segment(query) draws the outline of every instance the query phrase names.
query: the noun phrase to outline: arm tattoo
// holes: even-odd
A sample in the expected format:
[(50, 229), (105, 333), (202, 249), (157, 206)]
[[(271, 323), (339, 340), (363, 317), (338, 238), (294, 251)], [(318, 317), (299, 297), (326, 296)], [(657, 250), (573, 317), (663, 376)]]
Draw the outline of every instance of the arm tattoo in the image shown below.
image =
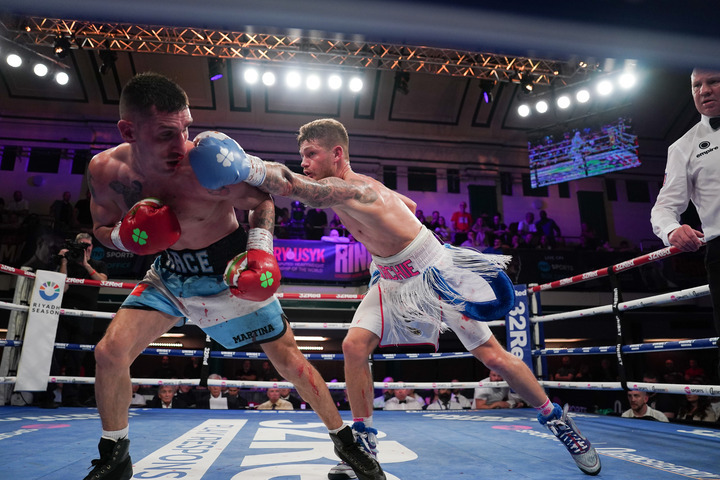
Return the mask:
[(273, 233), (274, 231), (275, 213), (272, 201), (266, 201), (250, 212), (248, 219), (250, 228), (263, 228)]
[(93, 177), (88, 169), (87, 174), (87, 182), (91, 195), (91, 197), (96, 197), (96, 194), (95, 189), (93, 183)]
[(376, 192), (365, 183), (350, 183), (337, 178), (330, 177), (316, 182), (308, 177), (294, 173), (285, 166), (280, 164), (272, 164), (277, 166), (273, 168), (268, 168), (266, 179), (259, 188), (269, 193), (292, 198), (300, 200), (308, 206), (319, 208), (331, 207), (352, 200), (367, 204), (374, 202), (378, 197)]
[(111, 189), (117, 193), (122, 195), (126, 206), (128, 209), (143, 198), (142, 195), (142, 184), (137, 180), (132, 181), (130, 186), (125, 185), (119, 181), (115, 180), (110, 183)]

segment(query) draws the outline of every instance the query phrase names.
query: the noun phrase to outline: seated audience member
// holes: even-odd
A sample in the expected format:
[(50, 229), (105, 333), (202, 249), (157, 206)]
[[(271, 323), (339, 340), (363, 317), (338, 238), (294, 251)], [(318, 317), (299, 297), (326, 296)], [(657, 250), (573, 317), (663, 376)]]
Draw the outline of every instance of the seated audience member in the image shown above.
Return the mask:
[[(520, 408), (525, 406), (524, 401), (516, 394), (511, 392), (509, 387), (479, 387), (475, 389), (474, 400), (476, 409), (491, 409), (514, 408)], [(491, 370), (488, 377), (482, 380), (482, 382), (501, 382), (505, 379), (498, 373)]]
[(464, 408), (457, 397), (452, 393), (450, 389), (435, 389), (435, 395), (432, 401), (427, 405), (426, 410), (461, 410)]
[(160, 385), (157, 391), (157, 395), (147, 403), (147, 407), (152, 408), (165, 408), (184, 409), (189, 407), (183, 401), (175, 396), (176, 387), (171, 385)]
[(446, 223), (445, 217), (440, 216), (438, 220), (438, 225), (434, 230), (437, 235), (443, 243), (449, 243), (452, 238), (452, 234), (449, 228)]
[[(711, 404), (710, 397), (693, 394), (686, 394), (684, 400), (682, 401), (676, 417), (679, 420), (686, 420), (708, 422), (717, 422), (717, 417)], [(692, 383), (699, 384), (699, 380), (693, 378)]]
[(147, 403), (145, 396), (137, 392), (140, 388), (139, 384), (132, 384), (132, 392), (131, 407), (145, 407)]
[(561, 367), (558, 369), (554, 376), (554, 380), (559, 381), (573, 381), (575, 378), (576, 372), (572, 364), (571, 360), (569, 356), (563, 356), (561, 361), (562, 363)]
[[(452, 390), (453, 395), (457, 399), (459, 404), (461, 405), (463, 409), (471, 409), (473, 403), (467, 396), (463, 394), (463, 389), (457, 388)], [(459, 379), (452, 379), (451, 382), (454, 383), (460, 383)], [(468, 393), (470, 392), (465, 392)]]
[(672, 359), (669, 358), (664, 361), (664, 367), (661, 374), (663, 383), (675, 383), (675, 384), (684, 382), (684, 375), (681, 371), (677, 369)]
[(627, 418), (637, 418), (648, 419), (663, 422), (669, 422), (668, 418), (661, 412), (654, 409), (647, 404), (648, 400), (648, 396), (647, 392), (636, 390), (631, 390), (627, 392), (628, 401), (631, 408), (622, 413), (622, 417)]
[(534, 214), (531, 212), (527, 212), (524, 219), (518, 222), (517, 233), (524, 237), (529, 233), (533, 234), (537, 232), (537, 230), (534, 219)]
[(195, 408), (197, 405), (197, 391), (195, 386), (191, 385), (180, 385), (176, 393), (176, 398), (181, 400), (190, 408)]
[(324, 235), (319, 239), (324, 242), (335, 243), (350, 243), (350, 239), (347, 237), (341, 237), (337, 229), (331, 229), (328, 235)]
[[(681, 396), (674, 394), (662, 394), (655, 392), (648, 392), (648, 399), (647, 404), (654, 409), (661, 412), (669, 419), (674, 419), (679, 406), (679, 400), (681, 400)], [(659, 383), (658, 377), (654, 372), (648, 371), (643, 376), (643, 382), (648, 383)]]
[[(382, 389), (382, 394), (374, 399), (373, 404), (373, 409), (383, 409), (387, 401), (394, 396), (394, 389)], [(385, 377), (382, 382), (387, 383), (394, 381), (392, 377)]]
[(267, 396), (268, 400), (261, 404), (256, 407), (257, 410), (294, 410), (292, 403), (288, 401), (281, 398), (280, 389), (278, 388), (267, 388)]
[(421, 410), (422, 406), (414, 396), (408, 395), (408, 389), (401, 388), (394, 390), (394, 396), (385, 402), (384, 410)]
[(704, 369), (699, 365), (696, 359), (692, 358), (689, 360), (689, 364), (688, 368), (684, 371), (684, 377), (686, 381), (689, 381), (696, 378), (704, 377), (705, 373)]
[(302, 406), (304, 404), (303, 400), (298, 397), (299, 396), (294, 395), (292, 389), (288, 388), (279, 388), (280, 395), (280, 399), (285, 400), (291, 403), (293, 407), (293, 409), (298, 410), (303, 409)]
[[(205, 395), (198, 399), (197, 404), (197, 408), (212, 409), (239, 409), (246, 408), (248, 404), (246, 400), (240, 396), (231, 398), (222, 394), (222, 386), (216, 386), (208, 385), (208, 390)], [(222, 380), (222, 377), (218, 374), (210, 374), (208, 377), (209, 380)]]
[(424, 407), (426, 403), (425, 399), (423, 398), (421, 394), (417, 393), (414, 389), (406, 389), (407, 391), (407, 396), (415, 398), (421, 406), (422, 407)]

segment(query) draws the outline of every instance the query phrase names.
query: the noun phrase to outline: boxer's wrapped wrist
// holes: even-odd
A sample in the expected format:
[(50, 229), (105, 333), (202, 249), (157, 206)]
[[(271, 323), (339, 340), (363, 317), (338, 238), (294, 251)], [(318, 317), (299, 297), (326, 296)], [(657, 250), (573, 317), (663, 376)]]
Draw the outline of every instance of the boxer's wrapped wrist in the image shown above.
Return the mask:
[(245, 181), (247, 183), (254, 186), (259, 186), (264, 182), (266, 175), (266, 167), (264, 161), (258, 157), (252, 155), (246, 154), (247, 158), (250, 164), (249, 173)]
[(247, 250), (261, 250), (273, 255), (273, 235), (268, 230), (261, 228), (251, 228), (248, 233), (247, 246)]
[(120, 237), (120, 233), (121, 221), (116, 224), (111, 233), (111, 240), (114, 246), (119, 250), (126, 252), (129, 250), (124, 246)]

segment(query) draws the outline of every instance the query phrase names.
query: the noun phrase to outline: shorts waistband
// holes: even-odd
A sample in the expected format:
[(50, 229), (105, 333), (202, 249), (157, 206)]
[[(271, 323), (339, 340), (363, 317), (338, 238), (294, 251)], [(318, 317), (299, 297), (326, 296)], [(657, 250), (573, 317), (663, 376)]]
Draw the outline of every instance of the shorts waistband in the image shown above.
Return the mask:
[(373, 256), (373, 260), (378, 268), (381, 277), (385, 279), (396, 280), (401, 280), (413, 277), (419, 275), (429, 267), (435, 264), (443, 253), (443, 249), (442, 245), (427, 228), (423, 227), (413, 241), (400, 252), (390, 257), (381, 257)]
[(234, 231), (216, 242), (202, 249), (167, 250), (163, 251), (160, 257), (160, 264), (163, 269), (183, 275), (222, 275), (229, 261), (237, 255), (246, 249), (247, 239), (247, 233), (240, 227)]

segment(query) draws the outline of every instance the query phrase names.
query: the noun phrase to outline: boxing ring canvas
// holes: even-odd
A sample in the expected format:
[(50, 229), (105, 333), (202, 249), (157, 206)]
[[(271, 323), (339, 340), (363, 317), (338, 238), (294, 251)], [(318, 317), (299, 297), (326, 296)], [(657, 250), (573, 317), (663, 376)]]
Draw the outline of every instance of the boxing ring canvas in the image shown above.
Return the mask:
[[(131, 453), (136, 479), (251, 480), (325, 480), (328, 470), (337, 460), (325, 428), (313, 412), (139, 409), (130, 409)], [(380, 460), (389, 480), (448, 479), (550, 479), (587, 478), (577, 468), (562, 444), (536, 421), (533, 408), (484, 411), (460, 411), (374, 412), (375, 424), (379, 431)], [(573, 414), (578, 426), (598, 449), (603, 467), (598, 479), (720, 479), (720, 429), (587, 414)], [(97, 410), (92, 408), (62, 408), (51, 410), (28, 407), (0, 407), (0, 479), (80, 479), (88, 473), (91, 459), (97, 458), (97, 445), (101, 428)]]

